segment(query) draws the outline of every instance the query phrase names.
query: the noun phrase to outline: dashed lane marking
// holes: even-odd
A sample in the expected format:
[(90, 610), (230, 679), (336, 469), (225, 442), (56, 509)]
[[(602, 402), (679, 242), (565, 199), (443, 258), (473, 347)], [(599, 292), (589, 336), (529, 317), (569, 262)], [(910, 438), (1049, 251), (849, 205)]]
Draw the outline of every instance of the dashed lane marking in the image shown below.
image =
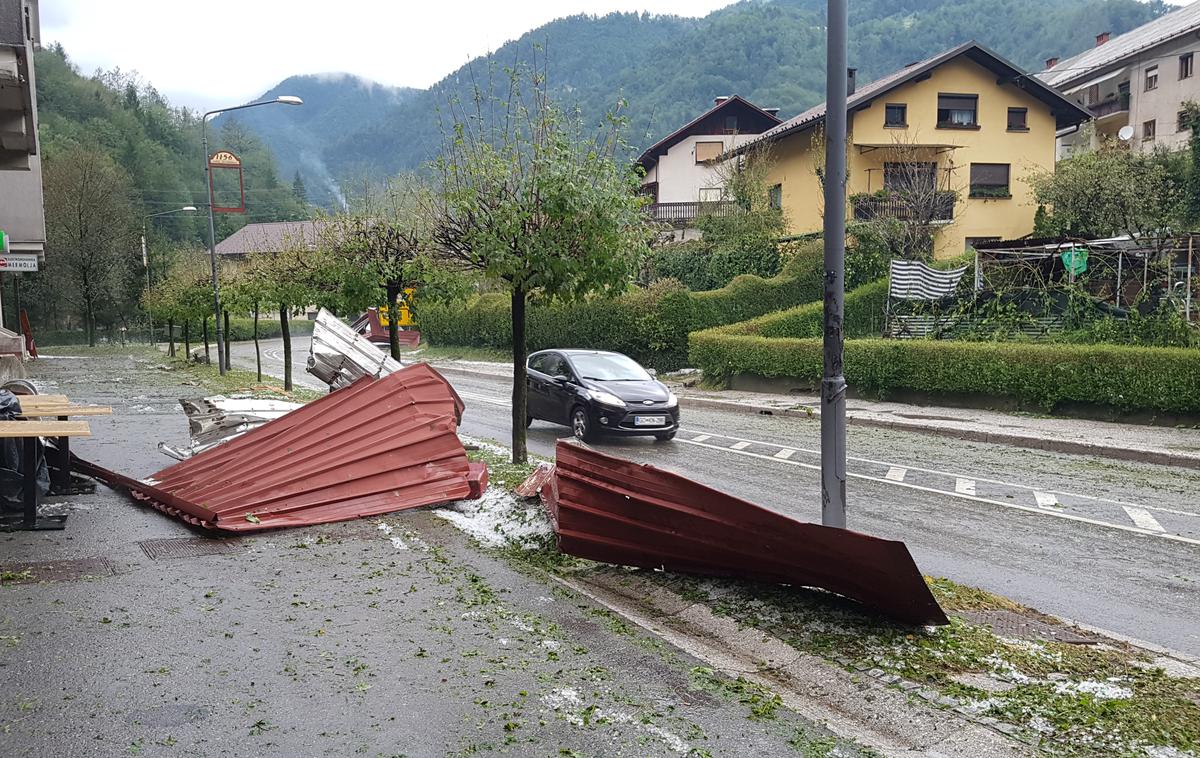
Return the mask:
[(692, 441), (697, 442), (703, 442), (711, 439), (711, 435), (703, 434), (692, 438)]
[(955, 484), (955, 492), (966, 495), (972, 496), (976, 495), (976, 484), (975, 480), (961, 477), (957, 477)]
[[(1074, 499), (1076, 498), (1113, 505), (1141, 508), (1159, 513), (1168, 513), (1189, 517), (1197, 517), (1200, 513), (1161, 506), (1130, 503), (1112, 498), (1089, 495), (1063, 490), (1043, 490), (1042, 491)], [(1000, 485), (1033, 492), (1036, 487), (975, 475), (968, 477), (974, 481)], [(907, 465), (905, 470), (957, 478), (961, 474), (911, 465)], [(722, 434), (704, 435), (709, 438), (715, 436), (725, 439), (748, 442), (771, 447), (781, 447), (779, 443), (766, 442)], [(888, 467), (895, 465), (890, 462), (864, 457), (848, 456), (848, 461), (872, 464)], [(819, 456), (821, 451), (791, 445), (791, 448), (801, 453)], [(699, 430), (689, 430), (694, 433)]]
[[(927, 493), (946, 496), (1054, 518), (1137, 534), (1151, 536), (1191, 545), (1200, 546), (1200, 539), (1196, 539), (1134, 526), (1121, 525), (1081, 516), (1057, 510), (1051, 510), (1009, 502), (1002, 501), (903, 482), (891, 481), (883, 478), (852, 472), (846, 472), (847, 477), (866, 481), (870, 481)], [(785, 460), (746, 450), (734, 450), (729, 447), (697, 442), (687, 439), (679, 438), (680, 442), (717, 451), (735, 454), (783, 464), (791, 465), (819, 472), (820, 466), (793, 460)]]
[(783, 448), (776, 453), (775, 453), (774, 457), (780, 459), (789, 459), (796, 451), (793, 449), (787, 448)]
[(1038, 506), (1044, 508), (1050, 508), (1059, 507), (1059, 503), (1057, 497), (1051, 493), (1040, 491), (1034, 491), (1034, 496)]
[(731, 449), (736, 450), (743, 450), (750, 446), (751, 443), (747, 441), (743, 441), (735, 443), (731, 447)]
[(1134, 523), (1140, 528), (1158, 532), (1165, 532), (1165, 530), (1159, 523), (1155, 517), (1148, 511), (1142, 508), (1123, 506), (1124, 509)]
[(890, 481), (902, 482), (905, 480), (907, 473), (907, 469), (902, 467), (894, 466), (890, 466), (884, 478)]

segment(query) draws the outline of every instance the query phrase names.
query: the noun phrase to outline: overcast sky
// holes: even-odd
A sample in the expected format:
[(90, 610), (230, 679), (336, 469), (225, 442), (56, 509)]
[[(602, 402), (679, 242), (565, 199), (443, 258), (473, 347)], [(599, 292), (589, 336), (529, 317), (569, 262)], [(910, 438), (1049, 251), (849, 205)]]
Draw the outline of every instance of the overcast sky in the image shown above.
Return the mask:
[[(391, 85), (427, 87), (469, 60), (555, 18), (580, 13), (601, 14), (616, 10), (701, 16), (729, 4), (732, 0), (206, 0), (200, 4), (179, 0), (41, 0), (42, 42), (61, 42), (72, 60), (88, 75), (100, 67), (135, 70), (178, 105), (213, 107), (245, 102), (293, 74), (345, 71)], [(620, 65), (616, 62), (597, 61), (597, 65)]]

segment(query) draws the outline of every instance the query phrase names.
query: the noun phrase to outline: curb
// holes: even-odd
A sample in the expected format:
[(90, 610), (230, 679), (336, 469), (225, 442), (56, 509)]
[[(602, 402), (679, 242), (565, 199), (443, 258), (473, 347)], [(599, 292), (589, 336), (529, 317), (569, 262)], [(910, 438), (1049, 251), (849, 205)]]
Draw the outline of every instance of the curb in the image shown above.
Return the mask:
[[(1060, 453), (1093, 456), (1126, 461), (1200, 470), (1200, 456), (1183, 455), (1161, 451), (1132, 449), (1094, 443), (1050, 439), (1026, 435), (956, 428), (924, 424), (913, 421), (898, 421), (848, 415), (848, 425), (919, 433), (965, 441), (1004, 445)], [(819, 410), (814, 408), (797, 409), (775, 407), (732, 401), (680, 395), (681, 404), (732, 411), (752, 415), (775, 415), (801, 418), (807, 420), (820, 419)], [(511, 374), (506, 374), (432, 364), (439, 372), (481, 377), (511, 379)]]

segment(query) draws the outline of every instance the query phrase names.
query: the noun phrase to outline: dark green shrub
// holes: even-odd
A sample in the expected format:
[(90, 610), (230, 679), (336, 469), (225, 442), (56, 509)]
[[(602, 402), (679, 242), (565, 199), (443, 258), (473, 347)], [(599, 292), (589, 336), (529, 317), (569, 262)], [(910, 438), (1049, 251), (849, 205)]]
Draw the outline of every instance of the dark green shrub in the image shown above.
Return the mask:
[[(1047, 411), (1065, 402), (1086, 403), (1126, 410), (1189, 413), (1200, 412), (1200, 350), (1181, 348), (915, 340), (858, 339), (846, 341), (845, 372), (851, 388), (882, 397), (900, 390), (939, 394), (973, 394), (1014, 399)], [(771, 338), (712, 329), (690, 335), (691, 364), (703, 368), (707, 376), (720, 379), (742, 374), (793, 379), (815, 387), (822, 378), (822, 348), (820, 339)]]

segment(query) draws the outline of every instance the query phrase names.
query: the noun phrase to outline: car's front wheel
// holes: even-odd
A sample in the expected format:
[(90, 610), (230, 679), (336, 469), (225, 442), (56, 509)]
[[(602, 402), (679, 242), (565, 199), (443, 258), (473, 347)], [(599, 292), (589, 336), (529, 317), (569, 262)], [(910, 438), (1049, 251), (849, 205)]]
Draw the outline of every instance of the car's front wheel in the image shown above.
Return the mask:
[(675, 437), (676, 433), (674, 430), (669, 432), (664, 432), (655, 434), (654, 436), (657, 441), (663, 442), (672, 440)]
[(593, 441), (595, 437), (587, 410), (582, 406), (577, 406), (572, 410), (571, 423), (572, 431), (577, 439), (587, 442)]

